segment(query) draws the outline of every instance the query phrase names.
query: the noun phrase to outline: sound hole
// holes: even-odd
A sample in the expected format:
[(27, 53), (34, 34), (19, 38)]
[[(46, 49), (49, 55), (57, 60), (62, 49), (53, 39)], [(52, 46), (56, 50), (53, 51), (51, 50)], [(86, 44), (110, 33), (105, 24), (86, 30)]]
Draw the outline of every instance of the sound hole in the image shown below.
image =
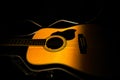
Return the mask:
[(52, 37), (54, 38), (50, 38), (48, 41), (47, 39), (46, 46), (51, 49), (56, 49), (60, 48), (63, 44), (63, 40), (62, 39), (57, 37)]

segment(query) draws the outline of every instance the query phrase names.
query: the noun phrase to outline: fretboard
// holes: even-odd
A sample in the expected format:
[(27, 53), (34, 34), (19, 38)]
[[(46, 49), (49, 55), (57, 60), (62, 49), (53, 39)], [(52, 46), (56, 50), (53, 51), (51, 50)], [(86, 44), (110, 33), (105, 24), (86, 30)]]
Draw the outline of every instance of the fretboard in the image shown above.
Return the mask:
[(36, 46), (40, 46), (45, 45), (45, 43), (46, 39), (8, 39), (0, 41), (0, 45), (3, 46), (31, 46), (29, 45)]

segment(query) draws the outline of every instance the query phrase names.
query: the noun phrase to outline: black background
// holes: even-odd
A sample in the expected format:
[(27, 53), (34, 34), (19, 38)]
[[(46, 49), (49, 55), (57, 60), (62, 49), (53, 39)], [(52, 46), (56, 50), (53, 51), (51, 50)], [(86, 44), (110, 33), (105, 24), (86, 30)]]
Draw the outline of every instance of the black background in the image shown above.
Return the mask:
[[(117, 9), (116, 6), (113, 7), (112, 5), (116, 5), (112, 3), (114, 2), (109, 2), (102, 0), (82, 0), (76, 1), (78, 0), (62, 1), (58, 0), (54, 1), (49, 0), (43, 0), (38, 2), (34, 1), (23, 1), (5, 2), (1, 2), (0, 11), (0, 34), (1, 38), (15, 35), (23, 35), (28, 34), (35, 31), (39, 29), (39, 27), (34, 25), (35, 26), (31, 26), (30, 22), (26, 21), (28, 20), (32, 20), (38, 23), (44, 27), (46, 27), (57, 20), (64, 19), (72, 21), (78, 22), (81, 24), (86, 24), (86, 23), (102, 25), (100, 26), (105, 28), (110, 35), (111, 43), (112, 46), (114, 51), (114, 55), (110, 54), (109, 56), (111, 56), (111, 61), (110, 61), (113, 65), (113, 69), (110, 71), (114, 71), (113, 76), (120, 76), (115, 72), (118, 72), (119, 67), (118, 66), (118, 58), (116, 57), (117, 53), (116, 43), (117, 43), (116, 39), (118, 38), (117, 33), (117, 26), (115, 26), (117, 20), (115, 18), (117, 14), (116, 15), (115, 9)], [(0, 70), (2, 70), (1, 75), (2, 73), (1, 77), (4, 76), (6, 76), (2, 78), (5, 80), (10, 75), (11, 77), (9, 78), (14, 79), (16, 79), (20, 77), (23, 77), (24, 75), (10, 60), (5, 58), (6, 57), (1, 57), (1, 68)], [(16, 73), (16, 77), (14, 77), (15, 75)]]

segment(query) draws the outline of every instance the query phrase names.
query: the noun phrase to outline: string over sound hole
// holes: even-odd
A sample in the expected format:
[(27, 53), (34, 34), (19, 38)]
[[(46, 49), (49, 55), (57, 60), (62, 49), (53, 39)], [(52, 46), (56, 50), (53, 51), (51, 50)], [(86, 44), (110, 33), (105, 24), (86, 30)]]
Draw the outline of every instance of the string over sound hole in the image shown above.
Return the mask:
[(51, 36), (46, 40), (45, 47), (46, 49), (50, 51), (57, 51), (63, 49), (66, 44), (66, 42), (64, 38), (62, 36), (54, 35), (55, 36)]
[(55, 49), (56, 49), (60, 48), (63, 44), (63, 40), (57, 37), (52, 37), (54, 38), (50, 38), (47, 42), (46, 44), (48, 48)]

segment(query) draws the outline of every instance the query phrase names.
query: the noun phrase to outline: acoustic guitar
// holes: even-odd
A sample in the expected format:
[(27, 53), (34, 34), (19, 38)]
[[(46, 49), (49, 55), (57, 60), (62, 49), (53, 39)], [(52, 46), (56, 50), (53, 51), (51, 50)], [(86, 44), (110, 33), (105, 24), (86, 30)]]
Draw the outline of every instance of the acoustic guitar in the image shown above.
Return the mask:
[[(104, 76), (108, 75), (108, 69), (106, 65), (106, 57), (103, 55), (107, 55), (104, 53), (107, 53), (107, 44), (105, 38), (104, 29), (100, 27), (102, 26), (98, 26), (91, 24), (77, 24), (77, 25), (66, 27), (68, 28), (54, 28), (50, 27), (46, 28), (41, 28), (40, 30), (36, 31), (32, 39), (17, 39), (3, 40), (0, 45), (3, 46), (28, 46), (26, 56), (26, 61), (30, 64), (36, 66), (48, 66), (46, 67), (44, 67), (36, 69), (36, 70), (29, 68), (27, 64), (22, 60), (25, 64), (30, 70), (38, 72), (48, 70), (56, 69), (60, 69), (69, 73), (71, 72), (61, 67), (58, 66), (60, 65), (62, 65), (68, 67), (77, 71), (83, 72), (91, 75)], [(53, 66), (51, 65), (57, 65), (57, 66)], [(51, 66), (53, 67), (47, 67), (50, 66)]]

